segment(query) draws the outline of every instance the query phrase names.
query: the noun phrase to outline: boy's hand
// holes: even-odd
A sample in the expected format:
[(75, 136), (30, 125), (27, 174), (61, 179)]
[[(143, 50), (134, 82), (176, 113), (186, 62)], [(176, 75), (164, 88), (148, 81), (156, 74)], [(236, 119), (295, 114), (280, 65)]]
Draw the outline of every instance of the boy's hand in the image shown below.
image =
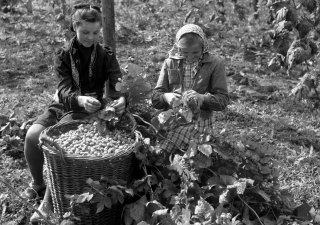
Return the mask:
[(101, 106), (101, 104), (98, 100), (93, 97), (87, 96), (80, 96), (77, 98), (79, 106), (84, 107), (87, 112), (92, 113), (93, 113), (99, 110)]
[(112, 107), (116, 108), (115, 109), (115, 113), (119, 115), (123, 114), (125, 110), (126, 105), (126, 101), (125, 97), (121, 96), (123, 97), (121, 97), (117, 100), (114, 101), (114, 104), (112, 104)]
[(167, 102), (171, 107), (175, 99), (176, 100), (177, 100), (181, 98), (181, 95), (177, 93), (164, 93), (163, 97), (166, 102)]

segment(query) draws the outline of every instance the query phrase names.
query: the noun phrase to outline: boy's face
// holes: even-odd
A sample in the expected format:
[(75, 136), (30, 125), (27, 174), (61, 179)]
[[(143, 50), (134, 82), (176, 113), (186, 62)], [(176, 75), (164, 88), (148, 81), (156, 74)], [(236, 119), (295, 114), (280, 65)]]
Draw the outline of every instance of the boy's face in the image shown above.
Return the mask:
[(99, 34), (101, 29), (101, 23), (99, 22), (92, 22), (82, 21), (79, 25), (75, 26), (74, 29), (76, 31), (76, 35), (79, 42), (86, 47), (90, 47), (91, 46), (96, 42), (97, 42), (99, 38)]
[(193, 62), (197, 61), (202, 55), (202, 46), (201, 44), (197, 44), (189, 47), (179, 48), (179, 51), (181, 56), (185, 57), (186, 61)]

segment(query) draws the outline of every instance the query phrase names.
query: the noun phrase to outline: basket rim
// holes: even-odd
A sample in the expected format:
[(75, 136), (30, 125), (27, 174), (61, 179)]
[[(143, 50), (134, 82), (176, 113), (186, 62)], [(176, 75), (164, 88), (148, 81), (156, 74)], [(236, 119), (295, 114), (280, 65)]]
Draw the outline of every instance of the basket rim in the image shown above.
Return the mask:
[[(117, 158), (125, 157), (131, 154), (134, 150), (139, 144), (139, 138), (142, 136), (139, 131), (135, 130), (133, 131), (136, 139), (134, 143), (129, 147), (125, 150), (121, 151), (117, 153), (109, 154), (102, 156), (85, 156), (72, 154), (68, 154), (63, 148), (63, 158), (68, 159), (75, 159), (91, 161), (98, 161), (109, 160)], [(52, 155), (62, 156), (61, 153), (59, 154), (58, 150), (52, 150), (55, 148), (51, 146), (53, 145), (49, 145), (47, 141), (43, 141), (43, 139), (48, 138), (53, 140), (50, 136), (49, 138), (50, 133), (54, 130), (63, 126), (81, 124), (89, 124), (89, 121), (83, 120), (71, 120), (73, 121), (68, 121), (56, 124), (47, 128), (40, 133), (40, 148), (44, 152), (48, 153)]]

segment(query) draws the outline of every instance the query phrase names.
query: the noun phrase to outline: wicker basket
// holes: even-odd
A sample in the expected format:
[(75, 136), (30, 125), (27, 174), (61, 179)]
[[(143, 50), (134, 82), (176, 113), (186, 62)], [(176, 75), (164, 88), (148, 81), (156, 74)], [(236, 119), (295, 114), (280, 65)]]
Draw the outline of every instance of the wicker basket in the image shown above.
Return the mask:
[[(56, 136), (73, 129), (77, 129), (78, 125), (85, 123), (84, 121), (67, 121), (69, 122), (60, 123), (46, 129), (40, 134), (40, 145), (43, 150), (48, 173), (48, 181), (52, 195), (54, 210), (61, 218), (65, 212), (70, 211), (70, 207), (69, 200), (64, 196), (84, 193), (83, 192), (83, 188), (87, 186), (86, 182), (87, 178), (91, 178), (94, 180), (99, 180), (103, 176), (113, 179), (120, 179), (128, 182), (132, 176), (132, 170), (134, 153), (134, 149), (139, 145), (141, 134), (135, 130), (132, 132), (135, 136), (136, 141), (132, 146), (125, 151), (103, 157), (87, 156), (79, 156), (67, 154), (65, 152), (55, 141), (52, 137)], [(86, 225), (113, 224), (121, 224), (122, 205), (113, 205), (111, 209), (105, 209), (96, 215), (94, 206), (91, 206), (90, 215), (85, 215), (81, 213), (80, 209), (76, 207), (74, 212), (76, 216), (80, 217), (81, 221), (80, 222), (76, 221), (76, 224)], [(133, 127), (137, 126), (135, 123)]]

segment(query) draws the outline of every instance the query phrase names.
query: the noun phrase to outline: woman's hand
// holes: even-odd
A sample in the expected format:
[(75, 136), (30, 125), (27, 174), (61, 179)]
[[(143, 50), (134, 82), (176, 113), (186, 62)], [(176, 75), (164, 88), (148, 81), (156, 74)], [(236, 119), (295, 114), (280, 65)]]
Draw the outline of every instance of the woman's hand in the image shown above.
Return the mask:
[(176, 99), (177, 100), (181, 98), (181, 95), (177, 93), (172, 93), (172, 92), (170, 93), (164, 93), (163, 96), (164, 99), (171, 107), (173, 103)]
[(80, 96), (77, 98), (79, 106), (84, 107), (87, 112), (92, 113), (93, 113), (99, 110), (101, 106), (101, 103), (96, 98), (88, 96)]
[(197, 101), (200, 107), (203, 104), (204, 100), (204, 96), (203, 94), (199, 94), (199, 93), (193, 90), (189, 90), (185, 92), (184, 95), (185, 98), (188, 99), (192, 98), (197, 99)]
[(119, 115), (123, 114), (125, 110), (126, 105), (126, 101), (125, 97), (121, 96), (123, 97), (121, 97), (117, 100), (113, 101), (116, 102), (111, 106), (115, 108), (115, 113)]

